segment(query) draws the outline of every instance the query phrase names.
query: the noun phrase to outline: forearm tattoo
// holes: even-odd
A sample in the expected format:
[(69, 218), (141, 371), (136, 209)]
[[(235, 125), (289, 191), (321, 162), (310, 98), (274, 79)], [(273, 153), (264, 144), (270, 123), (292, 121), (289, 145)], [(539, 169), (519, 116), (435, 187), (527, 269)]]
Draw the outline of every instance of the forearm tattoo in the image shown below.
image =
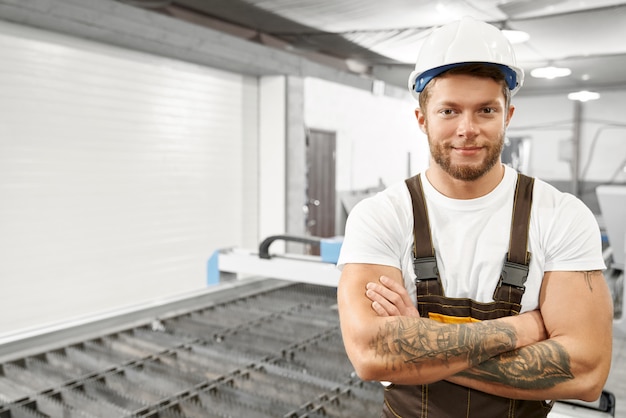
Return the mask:
[(543, 342), (499, 355), (484, 362), (473, 368), (458, 374), (459, 375), (490, 382), (496, 382), (523, 389), (545, 389), (553, 387), (558, 384), (574, 378), (570, 365), (570, 358), (567, 352), (560, 343), (552, 340), (548, 340)]
[(395, 320), (386, 323), (369, 343), (377, 355), (385, 358), (388, 370), (398, 370), (408, 367), (418, 371), (427, 362), (437, 362), (442, 365), (448, 365), (454, 360), (465, 360), (470, 366), (477, 365), (494, 356), (515, 349), (517, 339), (513, 328), (504, 324), (489, 322), (469, 324), (443, 324), (429, 320), (399, 317)]

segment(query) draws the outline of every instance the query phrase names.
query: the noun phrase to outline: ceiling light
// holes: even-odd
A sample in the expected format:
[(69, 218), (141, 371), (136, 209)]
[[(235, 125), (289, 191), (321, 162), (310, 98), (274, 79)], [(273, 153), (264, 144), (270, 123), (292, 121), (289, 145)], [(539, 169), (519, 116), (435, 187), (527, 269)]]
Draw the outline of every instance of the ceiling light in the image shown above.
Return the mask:
[(502, 32), (504, 36), (508, 39), (511, 44), (518, 44), (523, 43), (529, 40), (530, 36), (527, 32), (516, 30), (503, 29)]
[(442, 2), (440, 0), (435, 6), (437, 11), (440, 15), (449, 19), (454, 19), (455, 15), (452, 9)]
[(553, 78), (564, 77), (571, 75), (571, 70), (569, 68), (549, 66), (547, 67), (536, 68), (531, 71), (531, 76), (538, 78), (555, 79)]
[(596, 100), (600, 98), (600, 94), (596, 92), (594, 92), (583, 90), (584, 91), (573, 92), (568, 94), (568, 99), (573, 100), (584, 102), (592, 100)]

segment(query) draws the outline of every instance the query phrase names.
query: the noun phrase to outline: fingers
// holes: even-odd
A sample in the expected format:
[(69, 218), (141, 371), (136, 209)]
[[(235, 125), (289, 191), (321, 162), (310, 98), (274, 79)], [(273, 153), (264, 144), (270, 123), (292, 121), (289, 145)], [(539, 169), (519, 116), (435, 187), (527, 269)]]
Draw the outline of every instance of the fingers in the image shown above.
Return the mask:
[(368, 283), (366, 287), (366, 295), (372, 302), (372, 309), (380, 316), (399, 316), (397, 315), (420, 317), (407, 291), (403, 285), (385, 276), (380, 276), (380, 283), (372, 282)]
[(375, 301), (371, 303), (371, 305), (373, 309), (376, 313), (379, 316), (384, 317), (391, 316), (379, 302)]
[[(379, 316), (396, 316), (400, 314), (400, 312), (394, 303), (388, 298), (393, 298), (394, 294), (386, 290), (385, 288), (374, 283), (368, 283), (366, 292), (366, 296), (372, 301), (372, 307)], [(385, 291), (386, 295), (382, 293)]]
[(404, 285), (385, 276), (381, 276), (380, 279), (381, 283), (385, 285), (389, 289), (396, 293), (396, 294), (400, 296), (403, 305), (414, 307), (413, 302), (410, 297)]

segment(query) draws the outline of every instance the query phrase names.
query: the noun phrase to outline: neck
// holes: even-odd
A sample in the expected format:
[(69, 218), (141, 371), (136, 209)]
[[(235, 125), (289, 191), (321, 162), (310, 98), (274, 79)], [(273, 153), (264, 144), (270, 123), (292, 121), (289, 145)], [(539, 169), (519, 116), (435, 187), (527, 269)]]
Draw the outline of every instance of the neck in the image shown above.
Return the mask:
[(426, 175), (429, 181), (437, 191), (446, 196), (455, 199), (472, 199), (484, 196), (494, 190), (504, 177), (505, 169), (501, 163), (498, 163), (486, 173), (478, 179), (471, 181), (460, 180), (451, 176), (443, 170), (435, 163), (431, 160), (431, 165), (426, 171)]

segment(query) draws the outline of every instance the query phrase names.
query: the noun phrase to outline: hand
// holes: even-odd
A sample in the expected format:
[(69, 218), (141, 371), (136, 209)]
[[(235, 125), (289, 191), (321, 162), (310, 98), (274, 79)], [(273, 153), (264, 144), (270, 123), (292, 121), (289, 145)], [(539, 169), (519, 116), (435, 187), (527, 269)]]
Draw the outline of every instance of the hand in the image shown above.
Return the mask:
[(406, 289), (402, 284), (395, 281), (386, 276), (380, 276), (379, 283), (371, 282), (367, 283), (366, 288), (366, 297), (372, 301), (372, 308), (378, 316), (386, 317), (387, 316), (398, 316), (419, 317), (419, 314)]
[(526, 312), (517, 316), (518, 320), (523, 320), (523, 322), (516, 322), (518, 329), (518, 335), (526, 340), (523, 345), (533, 344), (550, 338), (550, 337), (545, 327), (541, 313), (538, 309), (532, 311)]

